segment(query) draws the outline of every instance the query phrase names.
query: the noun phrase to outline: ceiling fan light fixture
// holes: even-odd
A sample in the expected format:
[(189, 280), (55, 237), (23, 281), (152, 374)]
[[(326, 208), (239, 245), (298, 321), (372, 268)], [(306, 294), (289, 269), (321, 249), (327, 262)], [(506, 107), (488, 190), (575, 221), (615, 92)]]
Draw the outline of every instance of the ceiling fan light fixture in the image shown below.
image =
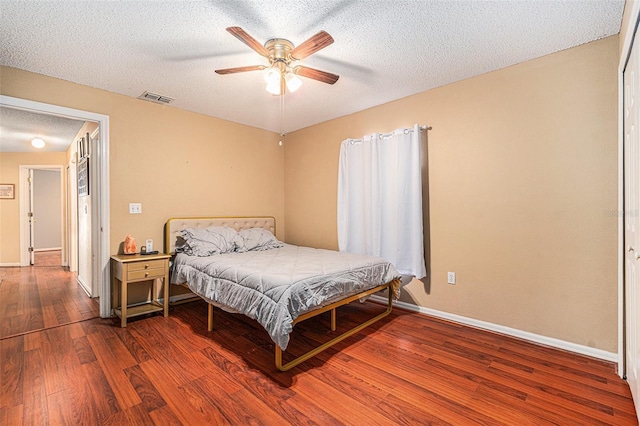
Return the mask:
[(264, 74), (264, 78), (268, 85), (274, 84), (279, 85), (281, 76), (281, 73), (279, 69), (274, 67), (270, 67), (265, 70)]
[(302, 84), (302, 83), (301, 79), (294, 74), (290, 73), (285, 74), (285, 79), (287, 88), (290, 92), (294, 92), (298, 89), (299, 89)]
[(38, 138), (34, 138), (31, 142), (31, 145), (34, 147), (39, 149), (44, 148), (45, 144), (45, 143), (42, 139)]
[(261, 70), (265, 70), (263, 76), (267, 84), (266, 90), (275, 95), (284, 95), (286, 91), (293, 92), (301, 86), (301, 81), (297, 75), (329, 84), (334, 84), (340, 76), (312, 68), (300, 66), (293, 68), (292, 64), (311, 55), (333, 43), (333, 38), (325, 31), (319, 32), (296, 47), (288, 40), (280, 38), (269, 39), (263, 46), (240, 27), (229, 27), (225, 30), (269, 61), (269, 65), (257, 65), (220, 69), (214, 70), (218, 74), (222, 75)]
[(268, 92), (274, 95), (281, 95), (281, 88), (280, 79), (276, 80), (278, 81), (269, 82), (266, 87), (267, 92)]

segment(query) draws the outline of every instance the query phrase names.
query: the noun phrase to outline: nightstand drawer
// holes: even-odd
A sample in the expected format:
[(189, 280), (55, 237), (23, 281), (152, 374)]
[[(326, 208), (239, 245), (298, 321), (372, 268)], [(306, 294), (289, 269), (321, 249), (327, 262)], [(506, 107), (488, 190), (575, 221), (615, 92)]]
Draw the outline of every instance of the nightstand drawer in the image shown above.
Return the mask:
[[(134, 268), (130, 268), (127, 274), (127, 281), (130, 281), (147, 278), (149, 279), (158, 278), (165, 278), (165, 271), (163, 265), (159, 268), (131, 270)], [(159, 262), (162, 263), (162, 261)]]
[(147, 261), (138, 261), (129, 263), (128, 268), (129, 274), (133, 271), (146, 270), (156, 268), (164, 268), (165, 260), (151, 260)]

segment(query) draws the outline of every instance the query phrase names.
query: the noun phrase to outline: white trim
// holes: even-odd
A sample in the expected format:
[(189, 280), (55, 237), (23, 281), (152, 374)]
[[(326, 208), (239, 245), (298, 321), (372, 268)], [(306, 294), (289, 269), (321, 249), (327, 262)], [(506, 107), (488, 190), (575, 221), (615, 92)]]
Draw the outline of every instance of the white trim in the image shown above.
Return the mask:
[(30, 242), (29, 238), (28, 229), (23, 223), (23, 219), (27, 214), (29, 202), (29, 191), (24, 191), (25, 184), (25, 180), (28, 179), (28, 166), (19, 165), (18, 189), (20, 187), (19, 214), (20, 237), (19, 246), (19, 266), (29, 266), (30, 264), (26, 249), (30, 246)]
[(98, 154), (98, 165), (100, 169), (98, 173), (99, 201), (99, 230), (102, 236), (99, 249), (100, 256), (99, 263), (101, 271), (100, 302), (100, 311), (101, 317), (106, 318), (111, 316), (111, 310), (110, 254), (110, 190), (109, 167), (109, 116), (103, 115), (100, 124), (100, 138)]
[(77, 275), (76, 278), (77, 283), (78, 283), (88, 296), (91, 297), (90, 287), (88, 285), (82, 278), (81, 276)]
[[(67, 190), (68, 226), (67, 231), (68, 251), (69, 255), (67, 264), (71, 272), (77, 272), (78, 268), (77, 219), (77, 197), (74, 195), (77, 194), (77, 174), (76, 165), (71, 157), (67, 166)], [(74, 156), (76, 152), (72, 150)]]
[(618, 211), (622, 214), (618, 214), (618, 350), (617, 359), (619, 376), (623, 378), (626, 376), (625, 331), (625, 316), (626, 308), (625, 304), (624, 267), (624, 258), (625, 254), (624, 245), (624, 119), (624, 84), (623, 77), (627, 62), (631, 53), (631, 49), (640, 17), (640, 1), (626, 1), (625, 8), (631, 6), (627, 23), (628, 28), (621, 43), (618, 71)]
[(625, 37), (622, 41), (622, 45), (619, 63), (619, 71), (622, 72), (625, 67), (629, 57), (633, 41), (638, 23), (638, 19), (640, 15), (640, 1), (627, 1), (624, 7), (631, 6), (628, 22), (629, 30), (625, 33)]
[[(62, 164), (64, 165), (60, 165), (59, 175), (60, 179), (60, 202), (60, 228), (61, 232), (60, 239), (60, 243), (63, 244), (67, 237), (68, 231), (66, 228), (66, 219), (65, 215), (66, 207), (66, 189), (67, 185), (66, 176), (66, 165)], [(64, 247), (60, 247), (61, 253), (61, 257), (60, 261), (62, 266), (66, 266), (66, 258), (69, 256)]]
[[(397, 301), (393, 304), (400, 308), (473, 327), (495, 332), (513, 337), (548, 346), (576, 353), (611, 362), (616, 362), (618, 359), (616, 353), (585, 346), (516, 329), (488, 322), (427, 308), (400, 301)], [(377, 302), (387, 304), (387, 298), (372, 294), (371, 299)]]
[(62, 247), (52, 247), (48, 248), (44, 248), (34, 249), (34, 252), (38, 252), (55, 251), (62, 250)]
[(0, 106), (4, 106), (23, 110), (60, 116), (78, 120), (98, 122), (100, 131), (100, 140), (96, 163), (98, 176), (97, 183), (99, 190), (96, 198), (99, 215), (99, 227), (93, 231), (92, 239), (93, 249), (99, 266), (95, 272), (93, 278), (100, 289), (100, 316), (104, 318), (110, 317), (111, 313), (109, 261), (110, 263), (110, 215), (109, 192), (109, 116), (101, 114), (23, 99), (0, 95)]
[(20, 263), (10, 262), (8, 263), (0, 263), (0, 267), (20, 267), (21, 265)]

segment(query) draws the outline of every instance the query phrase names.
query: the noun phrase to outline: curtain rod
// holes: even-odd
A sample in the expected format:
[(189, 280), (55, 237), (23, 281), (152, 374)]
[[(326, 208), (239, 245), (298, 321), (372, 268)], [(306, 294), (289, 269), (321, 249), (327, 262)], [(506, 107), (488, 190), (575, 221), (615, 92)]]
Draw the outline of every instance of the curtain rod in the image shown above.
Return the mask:
[[(394, 130), (393, 132), (378, 134), (378, 139), (382, 140), (383, 139), (393, 136), (395, 132)], [(358, 143), (362, 143), (366, 137), (366, 135), (364, 138), (354, 139), (349, 138), (347, 139), (351, 144)], [(423, 126), (419, 126), (419, 130), (422, 131), (427, 130), (431, 130), (432, 128), (431, 126), (425, 125), (421, 125)], [(409, 132), (413, 132), (413, 128), (404, 128), (403, 130), (404, 134), (408, 134)], [(396, 129), (399, 130), (401, 129)]]

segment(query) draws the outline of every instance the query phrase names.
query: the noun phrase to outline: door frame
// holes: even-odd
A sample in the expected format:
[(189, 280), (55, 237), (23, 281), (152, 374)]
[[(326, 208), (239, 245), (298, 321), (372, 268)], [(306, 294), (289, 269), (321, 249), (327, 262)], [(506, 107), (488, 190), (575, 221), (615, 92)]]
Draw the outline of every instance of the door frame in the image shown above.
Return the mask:
[(107, 318), (111, 315), (110, 281), (110, 272), (109, 268), (110, 256), (110, 215), (109, 192), (109, 116), (102, 114), (17, 98), (4, 95), (0, 95), (0, 106), (24, 110), (32, 112), (59, 116), (84, 121), (93, 121), (99, 123), (100, 139), (99, 146), (95, 153), (97, 170), (97, 189), (92, 197), (92, 203), (95, 203), (96, 222), (98, 225), (92, 231), (92, 251), (95, 255), (98, 267), (92, 272), (92, 285), (99, 289), (100, 299), (100, 317)]

